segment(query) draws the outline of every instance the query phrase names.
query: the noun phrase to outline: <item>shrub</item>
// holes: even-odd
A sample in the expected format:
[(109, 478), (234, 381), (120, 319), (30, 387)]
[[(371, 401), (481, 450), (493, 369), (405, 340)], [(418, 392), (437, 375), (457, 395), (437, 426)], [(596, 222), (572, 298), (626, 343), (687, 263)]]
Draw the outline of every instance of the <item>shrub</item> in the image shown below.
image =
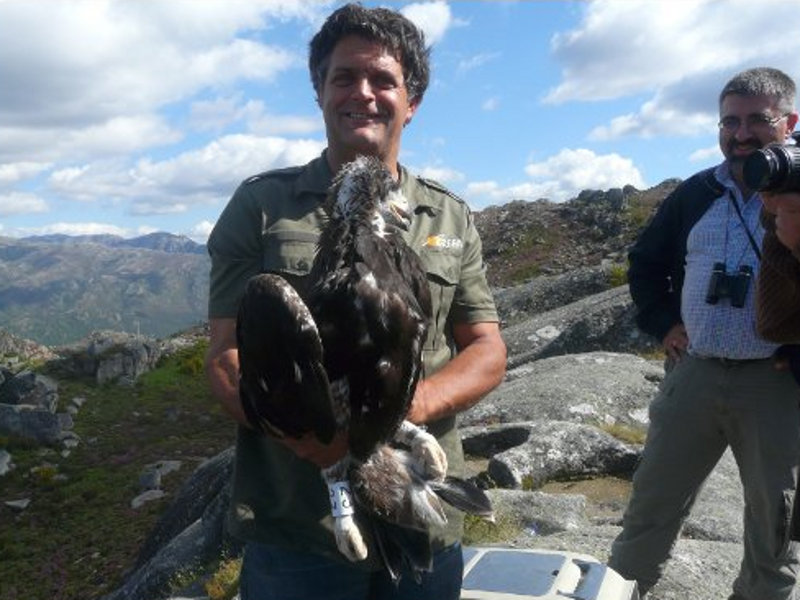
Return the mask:
[(223, 559), (217, 569), (208, 581), (204, 585), (206, 592), (210, 600), (231, 600), (236, 594), (238, 590), (242, 559)]
[(617, 287), (628, 283), (627, 275), (628, 269), (628, 264), (614, 264), (609, 268), (608, 276), (609, 284), (613, 287)]

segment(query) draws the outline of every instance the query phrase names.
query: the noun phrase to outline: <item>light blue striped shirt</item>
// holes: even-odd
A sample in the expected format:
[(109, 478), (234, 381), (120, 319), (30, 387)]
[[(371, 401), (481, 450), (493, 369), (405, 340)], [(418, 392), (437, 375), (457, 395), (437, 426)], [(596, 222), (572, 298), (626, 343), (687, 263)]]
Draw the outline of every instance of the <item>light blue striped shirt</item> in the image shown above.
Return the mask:
[[(764, 232), (760, 224), (761, 199), (757, 193), (744, 200), (742, 194), (731, 177), (728, 165), (725, 161), (715, 169), (715, 176), (727, 191), (714, 201), (707, 211), (693, 227), (688, 236), (685, 272), (681, 303), (682, 317), (689, 339), (688, 353), (702, 357), (722, 357), (734, 359), (750, 359), (767, 358), (773, 354), (778, 345), (759, 338), (755, 325), (755, 302), (756, 280), (760, 263), (731, 199), (737, 203), (749, 230), (760, 248)], [(728, 274), (736, 274), (741, 265), (749, 265), (753, 271), (743, 308), (732, 307), (729, 298), (720, 298), (717, 304), (707, 304), (706, 299), (713, 266), (717, 262), (725, 263)]]

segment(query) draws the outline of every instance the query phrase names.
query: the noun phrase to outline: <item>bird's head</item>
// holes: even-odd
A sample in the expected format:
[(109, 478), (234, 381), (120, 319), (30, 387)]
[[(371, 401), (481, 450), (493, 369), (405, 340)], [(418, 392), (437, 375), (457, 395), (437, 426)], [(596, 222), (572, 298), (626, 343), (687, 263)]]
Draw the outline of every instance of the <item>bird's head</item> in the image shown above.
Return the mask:
[(371, 222), (375, 233), (384, 234), (387, 226), (407, 231), (411, 225), (412, 209), (410, 203), (401, 191), (400, 187), (382, 161), (376, 157), (360, 156), (353, 161), (343, 165), (334, 180), (329, 192), (330, 212), (334, 218), (338, 217), (350, 221)]

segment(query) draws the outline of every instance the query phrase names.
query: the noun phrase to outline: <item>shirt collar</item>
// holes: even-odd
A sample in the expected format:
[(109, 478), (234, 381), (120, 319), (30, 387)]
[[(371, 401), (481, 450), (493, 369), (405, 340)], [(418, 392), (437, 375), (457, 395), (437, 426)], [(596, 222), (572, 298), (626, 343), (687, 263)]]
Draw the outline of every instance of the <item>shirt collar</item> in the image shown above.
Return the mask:
[(744, 197), (739, 187), (733, 178), (730, 168), (730, 163), (726, 160), (717, 166), (714, 172), (715, 177), (719, 183), (723, 185), (733, 196), (741, 206), (745, 206), (750, 201), (756, 198), (760, 198), (759, 192), (752, 192), (748, 197)]
[(326, 156), (326, 150), (322, 151), (321, 155), (309, 162), (303, 170), (296, 183), (296, 190), (301, 193), (306, 192), (314, 194), (325, 195), (333, 179), (333, 175), (328, 164)]

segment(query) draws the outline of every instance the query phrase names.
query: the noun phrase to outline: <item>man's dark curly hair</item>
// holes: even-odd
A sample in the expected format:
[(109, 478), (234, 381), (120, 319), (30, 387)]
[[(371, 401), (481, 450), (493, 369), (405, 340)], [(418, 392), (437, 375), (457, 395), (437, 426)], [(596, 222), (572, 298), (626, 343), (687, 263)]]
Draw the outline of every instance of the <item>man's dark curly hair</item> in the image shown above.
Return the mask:
[(327, 19), (320, 30), (310, 42), (309, 69), (313, 86), (318, 96), (322, 90), (333, 49), (340, 40), (349, 35), (355, 35), (380, 44), (392, 53), (402, 66), (405, 84), (411, 99), (421, 100), (428, 86), (430, 73), (429, 57), (430, 49), (426, 47), (423, 33), (408, 19), (398, 12), (384, 8), (366, 8), (357, 3), (350, 3), (334, 11)]

